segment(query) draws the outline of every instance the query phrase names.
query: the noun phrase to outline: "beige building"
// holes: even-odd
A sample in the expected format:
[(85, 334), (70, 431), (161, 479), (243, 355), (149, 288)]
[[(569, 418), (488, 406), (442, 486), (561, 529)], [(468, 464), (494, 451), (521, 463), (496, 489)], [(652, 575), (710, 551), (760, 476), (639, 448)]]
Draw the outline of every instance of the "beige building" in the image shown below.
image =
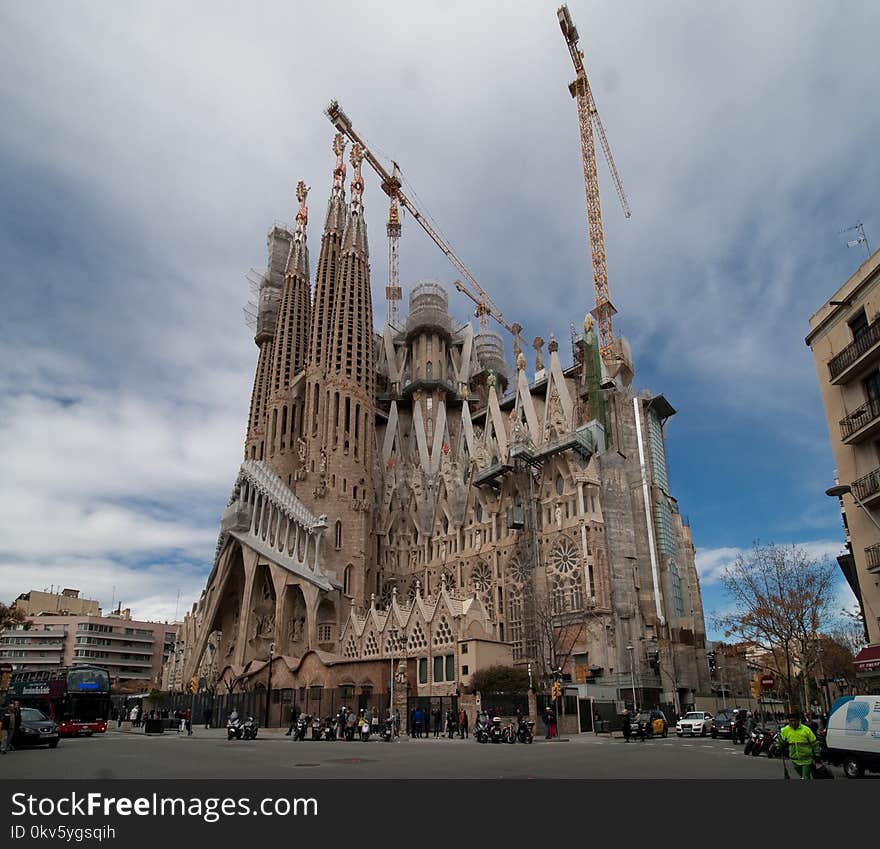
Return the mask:
[[(158, 685), (161, 679), (163, 665), (172, 658), (177, 625), (133, 620), (127, 608), (107, 615), (78, 615), (42, 613), (28, 616), (24, 624), (3, 631), (0, 637), (0, 661), (10, 662), (15, 667), (50, 667), (81, 663), (106, 667), (112, 681), (142, 681), (146, 684)], [(24, 595), (32, 598), (49, 594), (32, 592)]]
[(880, 468), (880, 250), (862, 263), (859, 268), (810, 319), (810, 331), (805, 340), (813, 352), (836, 465), (838, 483), (852, 490), (841, 497), (852, 560), (840, 558), (844, 573), (852, 566), (850, 583), (862, 604), (869, 643), (880, 643)]
[(622, 699), (634, 675), (647, 700), (687, 705), (708, 688), (703, 612), (691, 533), (670, 490), (664, 428), (676, 411), (662, 394), (632, 387), (634, 365), (627, 341), (616, 339), (612, 361), (601, 360), (596, 331), (579, 306), (569, 339), (533, 340), (534, 366), (528, 365), (520, 336), (515, 337), (511, 370), (501, 335), (453, 318), (443, 284), (422, 280), (410, 289), (408, 315), (375, 331), (360, 152), (355, 145), (350, 200), (345, 197), (344, 139), (335, 137), (336, 162), (311, 292), (304, 183), (294, 229), (275, 225), (268, 234), (268, 266), (260, 285), (255, 341), (258, 354), (244, 453), (221, 524), (213, 568), (202, 596), (184, 622), (178, 667), (166, 676), (178, 684), (205, 675), (210, 686), (259, 676), (271, 656), (293, 689), (363, 683), (374, 691), (389, 689), (394, 660), (403, 658), (402, 683), (412, 696), (447, 696), (462, 688), (478, 667), (508, 656), (517, 665), (531, 663), (537, 683), (546, 683), (551, 669)]
[(101, 611), (97, 600), (81, 598), (79, 589), (64, 588), (60, 593), (32, 590), (19, 596), (11, 605), (12, 609), (20, 611), (27, 616), (48, 615), (99, 616)]

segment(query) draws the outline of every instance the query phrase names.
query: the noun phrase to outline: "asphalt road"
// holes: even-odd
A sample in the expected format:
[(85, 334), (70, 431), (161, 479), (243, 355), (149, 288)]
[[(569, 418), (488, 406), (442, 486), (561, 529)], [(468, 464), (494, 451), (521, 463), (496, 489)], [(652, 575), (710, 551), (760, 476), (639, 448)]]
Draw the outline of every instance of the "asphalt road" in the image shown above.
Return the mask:
[(439, 739), (355, 742), (297, 742), (276, 732), (264, 732), (254, 741), (225, 740), (225, 730), (196, 730), (191, 738), (170, 733), (154, 736), (113, 729), (94, 738), (64, 739), (56, 749), (43, 748), (15, 751), (0, 758), (0, 777), (13, 779), (88, 778), (488, 778), (500, 779), (563, 778), (782, 779), (782, 764), (777, 760), (742, 755), (742, 747), (720, 739), (672, 737), (641, 742), (588, 734), (551, 742), (540, 740), (531, 745), (479, 744), (473, 740)]

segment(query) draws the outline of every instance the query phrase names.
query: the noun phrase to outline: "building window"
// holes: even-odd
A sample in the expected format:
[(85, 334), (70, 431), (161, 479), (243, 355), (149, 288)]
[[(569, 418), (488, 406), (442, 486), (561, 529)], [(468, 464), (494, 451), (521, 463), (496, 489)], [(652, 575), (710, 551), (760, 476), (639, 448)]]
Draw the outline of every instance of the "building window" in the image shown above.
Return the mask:
[(444, 660), (443, 656), (435, 656), (433, 660), (433, 679), (435, 683), (444, 681)]
[(455, 660), (454, 655), (450, 654), (445, 656), (445, 679), (450, 682), (455, 680), (454, 665)]
[(318, 626), (318, 642), (332, 642), (332, 625), (328, 624), (322, 624)]
[(342, 524), (341, 520), (337, 520), (335, 524), (335, 547), (338, 551), (342, 546)]
[(427, 682), (428, 669), (427, 664), (427, 658), (420, 658), (418, 665), (418, 680), (419, 684), (426, 684)]
[(343, 581), (343, 593), (347, 596), (351, 596), (351, 590), (352, 592), (351, 584), (353, 567), (350, 563), (344, 570)]
[(460, 653), (464, 655), (464, 654), (468, 654), (468, 650), (469, 644), (465, 643), (462, 643), (461, 646)]
[(463, 665), (461, 669), (461, 674), (466, 677), (469, 673), (469, 668), (467, 665)]

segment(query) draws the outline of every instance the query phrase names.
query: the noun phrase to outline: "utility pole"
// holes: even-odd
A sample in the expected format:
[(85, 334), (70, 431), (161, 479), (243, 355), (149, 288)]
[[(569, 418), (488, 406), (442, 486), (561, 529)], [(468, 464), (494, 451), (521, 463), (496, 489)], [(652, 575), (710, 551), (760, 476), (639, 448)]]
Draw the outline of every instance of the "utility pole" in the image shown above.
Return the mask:
[(268, 728), (269, 724), (269, 714), (271, 699), (272, 666), (275, 644), (273, 641), (269, 648), (268, 675), (265, 709), (264, 710), (264, 727)]

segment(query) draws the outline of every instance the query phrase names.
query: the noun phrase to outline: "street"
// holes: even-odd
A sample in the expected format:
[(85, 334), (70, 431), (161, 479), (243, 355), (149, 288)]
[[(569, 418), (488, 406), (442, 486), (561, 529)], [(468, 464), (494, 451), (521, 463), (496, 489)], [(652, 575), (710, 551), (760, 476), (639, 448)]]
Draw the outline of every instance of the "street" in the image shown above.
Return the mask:
[(517, 779), (562, 778), (782, 779), (781, 761), (743, 755), (743, 748), (721, 739), (668, 737), (639, 742), (586, 734), (551, 742), (537, 740), (533, 745), (479, 744), (472, 739), (437, 739), (355, 742), (294, 741), (277, 730), (262, 731), (256, 741), (227, 740), (225, 729), (195, 729), (192, 738), (171, 733), (149, 737), (140, 732), (114, 729), (92, 738), (64, 739), (56, 749), (38, 748), (13, 752), (0, 759), (0, 777), (18, 779), (79, 778), (370, 778), (472, 778)]

